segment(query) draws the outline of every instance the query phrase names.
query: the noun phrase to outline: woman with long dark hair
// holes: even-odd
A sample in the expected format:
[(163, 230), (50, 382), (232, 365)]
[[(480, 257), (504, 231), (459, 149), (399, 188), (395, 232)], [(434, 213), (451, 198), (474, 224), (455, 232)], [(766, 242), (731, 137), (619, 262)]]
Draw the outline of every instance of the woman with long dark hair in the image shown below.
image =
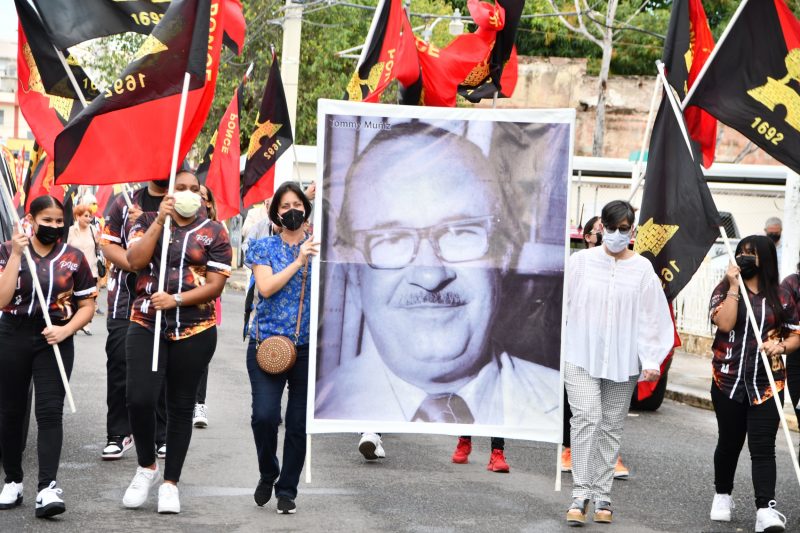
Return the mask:
[[(247, 353), (247, 367), (252, 389), (252, 413), (251, 424), (257, 451), (260, 479), (254, 494), (256, 505), (263, 506), (270, 500), (274, 487), (278, 514), (292, 514), (296, 512), (295, 498), (306, 451), (306, 412), (309, 354), (311, 258), (318, 253), (319, 245), (304, 229), (311, 211), (311, 203), (297, 184), (287, 181), (277, 189), (269, 206), (269, 219), (283, 230), (279, 234), (253, 241), (249, 244), (246, 262), (252, 265), (258, 297)], [(267, 374), (256, 363), (257, 343), (275, 335), (290, 337), (296, 343), (297, 357), (295, 365), (281, 374)], [(282, 463), (277, 458), (278, 430), (281, 419), (281, 399), (287, 386), (289, 391), (285, 417), (285, 432)], [(299, 316), (299, 335), (295, 336)], [(301, 295), (303, 299), (300, 315)]]
[[(718, 424), (718, 438), (714, 459), (716, 493), (712, 503), (710, 518), (717, 521), (730, 521), (733, 504), (731, 496), (738, 459), (746, 436), (751, 457), (753, 482), (757, 512), (755, 531), (784, 532), (786, 518), (775, 509), (776, 464), (775, 459), (775, 441), (779, 423), (779, 415), (774, 404), (773, 394), (759, 351), (760, 346), (765, 351), (782, 401), (785, 378), (783, 356), (800, 348), (797, 311), (790, 303), (790, 296), (780, 288), (775, 247), (769, 237), (752, 235), (742, 239), (735, 248), (736, 264), (729, 267), (725, 277), (714, 290), (710, 301), (711, 319), (718, 328), (713, 343), (711, 396)], [(739, 301), (746, 296), (749, 300), (762, 335), (759, 340), (749, 322), (745, 304)], [(744, 280), (747, 294), (740, 294), (739, 276)]]
[[(0, 509), (10, 509), (21, 504), (23, 499), (23, 483), (22, 457), (24, 417), (26, 413), (28, 391), (32, 379), (35, 386), (35, 411), (38, 428), (37, 450), (39, 466), (38, 492), (35, 513), (37, 517), (50, 517), (65, 512), (65, 505), (56, 481), (63, 439), (62, 415), (65, 391), (51, 345), (58, 344), (67, 376), (71, 373), (74, 357), (73, 335), (91, 321), (95, 311), (96, 283), (86, 258), (78, 249), (62, 242), (64, 219), (64, 209), (60, 201), (50, 196), (40, 196), (32, 201), (27, 218), (34, 232), (31, 237), (18, 233), (15, 226), (12, 240), (0, 245), (0, 347), (0, 436), (5, 482), (0, 497)], [(30, 249), (40, 284), (45, 293), (52, 327), (46, 327), (44, 315), (34, 290), (33, 278), (22, 253), (27, 245)]]

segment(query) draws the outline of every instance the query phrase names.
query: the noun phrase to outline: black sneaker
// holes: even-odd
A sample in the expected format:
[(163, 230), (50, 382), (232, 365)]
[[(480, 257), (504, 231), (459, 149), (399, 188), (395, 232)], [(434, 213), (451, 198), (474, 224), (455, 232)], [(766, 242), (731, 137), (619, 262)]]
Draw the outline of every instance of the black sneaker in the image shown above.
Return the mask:
[(277, 514), (296, 514), (296, 505), (294, 500), (287, 498), (283, 497), (279, 497), (277, 504)]
[(109, 436), (106, 447), (103, 450), (101, 456), (103, 460), (115, 460), (121, 458), (126, 451), (133, 447), (133, 440), (132, 436)]
[(256, 504), (260, 507), (266, 504), (270, 499), (272, 495), (273, 487), (274, 482), (265, 480), (261, 478), (254, 492), (254, 499)]

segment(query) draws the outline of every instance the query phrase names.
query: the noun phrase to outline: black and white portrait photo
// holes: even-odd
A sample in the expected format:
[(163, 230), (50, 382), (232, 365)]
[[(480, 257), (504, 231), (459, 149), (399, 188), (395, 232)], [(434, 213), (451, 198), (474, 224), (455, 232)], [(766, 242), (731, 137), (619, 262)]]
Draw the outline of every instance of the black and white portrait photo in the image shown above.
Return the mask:
[(561, 433), (561, 401), (560, 358), (564, 269), (566, 254), (568, 189), (574, 124), (574, 110), (542, 110), (447, 109), (320, 101), (318, 145), (320, 174), (313, 232), (322, 244), (312, 295), (312, 382), (309, 400), (309, 432), (382, 431), (498, 436), (557, 442)]

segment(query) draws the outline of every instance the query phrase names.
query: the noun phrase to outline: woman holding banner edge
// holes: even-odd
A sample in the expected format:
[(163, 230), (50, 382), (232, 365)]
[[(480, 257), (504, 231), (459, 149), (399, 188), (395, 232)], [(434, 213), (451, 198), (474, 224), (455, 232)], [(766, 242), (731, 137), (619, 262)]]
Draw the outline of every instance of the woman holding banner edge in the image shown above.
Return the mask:
[[(58, 344), (67, 376), (71, 373), (74, 357), (73, 335), (92, 320), (95, 308), (96, 286), (88, 262), (79, 250), (60, 241), (63, 235), (64, 209), (58, 200), (49, 196), (40, 196), (32, 201), (27, 219), (32, 225), (33, 234), (30, 238), (14, 229), (12, 240), (0, 246), (0, 306), (2, 310), (0, 321), (0, 368), (0, 446), (3, 450), (3, 465), (6, 475), (0, 498), (0, 509), (10, 509), (21, 504), (23, 499), (22, 431), (29, 386), (32, 379), (35, 386), (35, 408), (38, 431), (37, 451), (39, 464), (38, 492), (35, 513), (37, 517), (44, 518), (62, 514), (66, 509), (56, 480), (60, 459), (63, 437), (62, 415), (65, 391), (51, 345)], [(33, 279), (27, 263), (21, 259), (25, 246), (29, 246), (41, 287), (48, 287), (48, 310), (53, 326), (46, 327), (43, 313), (33, 289)]]
[[(709, 517), (716, 521), (730, 521), (733, 504), (731, 496), (738, 458), (746, 436), (752, 463), (752, 475), (757, 512), (755, 532), (784, 532), (786, 518), (775, 510), (776, 463), (775, 458), (775, 441), (780, 419), (773, 400), (773, 393), (759, 353), (762, 348), (767, 355), (779, 394), (783, 396), (785, 374), (783, 355), (800, 349), (800, 327), (796, 310), (787, 291), (779, 287), (776, 250), (771, 240), (765, 236), (752, 235), (741, 240), (735, 250), (736, 264), (729, 267), (725, 277), (713, 291), (710, 303), (711, 319), (718, 328), (712, 346), (713, 351), (711, 396), (718, 424), (719, 434), (714, 456), (715, 476), (715, 493)], [(749, 323), (745, 305), (740, 303), (738, 276), (743, 279), (754, 314), (760, 326), (763, 338), (758, 341)]]
[[(159, 489), (158, 513), (180, 513), (180, 503), (177, 485), (188, 449), (192, 431), (192, 415), (199, 381), (216, 348), (216, 323), (214, 301), (221, 293), (231, 269), (231, 248), (227, 233), (221, 224), (197, 215), (201, 202), (199, 181), (193, 173), (181, 170), (175, 178), (175, 194), (163, 197), (158, 213), (143, 213), (129, 230), (127, 258), (130, 267), (139, 271), (126, 344), (127, 374), (127, 406), (138, 457), (138, 469), (123, 498), (123, 506), (136, 509), (146, 502), (150, 489), (160, 481), (161, 474), (156, 459), (155, 440), (155, 407), (164, 382), (167, 390), (167, 443), (163, 483)], [(157, 292), (164, 226), (169, 215), (174, 223), (168, 244), (166, 274), (163, 291)], [(154, 333), (160, 336), (160, 354), (157, 373), (151, 370)], [(155, 324), (156, 310), (162, 310), (162, 323)]]
[[(252, 390), (252, 413), (251, 424), (257, 451), (260, 478), (254, 493), (254, 500), (258, 506), (264, 506), (271, 498), (274, 486), (278, 514), (295, 514), (297, 489), (306, 454), (306, 417), (309, 352), (311, 257), (318, 254), (319, 244), (305, 230), (312, 206), (300, 187), (292, 182), (287, 182), (278, 187), (269, 206), (269, 219), (282, 230), (279, 234), (252, 241), (248, 246), (246, 262), (252, 265), (256, 288), (259, 296), (247, 351), (246, 363)], [(299, 321), (300, 327), (296, 342), (297, 358), (293, 367), (280, 374), (266, 374), (256, 363), (257, 343), (275, 334), (293, 338)], [(282, 464), (277, 457), (278, 429), (281, 419), (281, 398), (287, 385), (289, 393), (285, 417), (285, 432)], [(303, 301), (302, 315), (298, 317), (302, 297)]]

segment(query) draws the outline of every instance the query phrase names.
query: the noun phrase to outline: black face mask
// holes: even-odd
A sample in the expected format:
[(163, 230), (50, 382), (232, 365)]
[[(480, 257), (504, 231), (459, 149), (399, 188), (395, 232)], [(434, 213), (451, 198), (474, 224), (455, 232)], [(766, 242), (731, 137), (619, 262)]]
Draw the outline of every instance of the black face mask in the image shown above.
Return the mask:
[(595, 233), (596, 239), (596, 246), (600, 246), (602, 243), (603, 236), (602, 231)]
[(297, 209), (291, 209), (279, 216), (281, 220), (281, 225), (289, 231), (294, 231), (300, 228), (305, 221), (305, 213)]
[(781, 233), (767, 233), (766, 236), (772, 240), (775, 243), (779, 242), (781, 238)]
[(736, 257), (736, 262), (740, 269), (742, 279), (749, 279), (757, 275), (759, 271), (759, 268), (756, 263), (756, 258), (753, 256), (745, 256), (744, 255)]
[(63, 236), (64, 228), (62, 227), (54, 227), (40, 224), (36, 232), (36, 237), (42, 244), (47, 245), (55, 243)]
[(164, 189), (168, 188), (169, 184), (169, 179), (163, 179), (161, 180), (152, 180), (153, 183), (157, 186), (163, 189)]

